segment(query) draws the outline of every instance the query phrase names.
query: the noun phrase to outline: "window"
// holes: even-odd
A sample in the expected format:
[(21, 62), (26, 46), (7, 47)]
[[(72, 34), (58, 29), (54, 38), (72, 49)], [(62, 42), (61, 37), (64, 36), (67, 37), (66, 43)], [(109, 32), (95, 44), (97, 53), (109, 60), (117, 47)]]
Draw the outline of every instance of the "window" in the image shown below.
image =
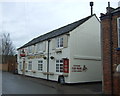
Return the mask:
[(40, 42), (42, 43), (38, 43), (37, 46), (37, 52), (41, 52), (45, 51), (45, 42)]
[(19, 65), (19, 69), (22, 70), (22, 62), (20, 62)]
[(37, 50), (38, 52), (43, 50), (43, 45), (42, 47), (43, 43), (38, 43), (37, 48)]
[(63, 60), (56, 60), (56, 72), (63, 72)]
[(59, 37), (61, 38), (57, 38), (57, 48), (63, 47), (63, 37)]
[(32, 70), (32, 61), (29, 61), (28, 64), (28, 70)]
[(32, 46), (29, 46), (28, 48), (28, 52), (31, 53), (32, 53)]
[(41, 60), (39, 61), (38, 62), (38, 71), (42, 71), (43, 69), (43, 61)]
[(120, 47), (120, 18), (118, 18), (118, 47)]

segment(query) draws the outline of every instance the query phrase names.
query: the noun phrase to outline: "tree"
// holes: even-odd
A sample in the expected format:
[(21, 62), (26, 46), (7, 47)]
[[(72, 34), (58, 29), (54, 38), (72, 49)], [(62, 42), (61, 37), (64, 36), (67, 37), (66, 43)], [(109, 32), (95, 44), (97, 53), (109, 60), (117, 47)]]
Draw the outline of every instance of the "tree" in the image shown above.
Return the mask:
[(2, 43), (1, 41), (2, 45), (1, 43), (2, 47), (1, 45), (0, 48), (2, 52), (1, 51), (2, 57), (2, 62), (5, 63), (7, 62), (9, 57), (7, 56), (14, 56), (15, 54), (15, 47), (14, 47), (12, 42), (10, 38), (10, 33), (4, 33), (1, 35), (1, 39)]

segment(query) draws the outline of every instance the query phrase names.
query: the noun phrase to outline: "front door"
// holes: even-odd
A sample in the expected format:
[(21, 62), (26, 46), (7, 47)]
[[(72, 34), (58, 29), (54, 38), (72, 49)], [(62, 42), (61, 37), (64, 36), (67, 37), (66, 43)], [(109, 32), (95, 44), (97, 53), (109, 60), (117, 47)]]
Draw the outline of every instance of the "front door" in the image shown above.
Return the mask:
[(23, 70), (22, 71), (24, 76), (25, 74), (25, 58), (23, 58)]

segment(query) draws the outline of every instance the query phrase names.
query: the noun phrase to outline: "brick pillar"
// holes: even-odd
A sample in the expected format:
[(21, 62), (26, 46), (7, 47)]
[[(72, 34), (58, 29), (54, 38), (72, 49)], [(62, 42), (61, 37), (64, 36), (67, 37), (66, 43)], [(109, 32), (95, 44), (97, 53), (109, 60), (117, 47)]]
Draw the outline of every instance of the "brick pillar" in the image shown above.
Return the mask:
[(102, 52), (103, 56), (102, 55), (103, 59), (103, 92), (106, 94), (112, 94), (112, 76), (111, 72), (112, 74), (111, 66), (112, 68), (111, 61), (111, 55), (110, 51), (111, 53), (110, 47), (111, 49), (110, 44), (110, 29), (109, 18), (102, 20), (101, 24), (102, 26), (102, 31), (103, 31), (101, 35), (102, 37), (102, 46), (103, 54)]

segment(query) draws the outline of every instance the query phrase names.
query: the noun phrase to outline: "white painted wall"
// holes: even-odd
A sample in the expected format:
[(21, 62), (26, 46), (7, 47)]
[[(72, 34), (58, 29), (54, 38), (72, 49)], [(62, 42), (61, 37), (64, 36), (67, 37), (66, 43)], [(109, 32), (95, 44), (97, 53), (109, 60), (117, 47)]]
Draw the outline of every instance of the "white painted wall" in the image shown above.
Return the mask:
[[(94, 16), (88, 20), (84, 23), (78, 27), (70, 33), (70, 40), (71, 44), (70, 49), (70, 81), (68, 82), (72, 83), (81, 82), (100, 81), (102, 79), (101, 75), (102, 76), (101, 72), (102, 68), (101, 63), (101, 54), (100, 37), (100, 21), (99, 23), (95, 16)], [(85, 72), (72, 72), (72, 69), (73, 65), (78, 65), (83, 66), (83, 65), (87, 66), (88, 70)], [(84, 60), (87, 59), (89, 60)], [(93, 59), (95, 60), (92, 60)]]
[[(50, 40), (50, 52), (49, 56), (51, 57), (51, 56), (55, 57), (53, 60), (49, 59), (49, 71), (50, 73), (54, 73), (54, 75), (49, 75), (49, 80), (59, 81), (58, 80), (58, 76), (64, 74), (62, 73), (56, 72), (56, 61), (57, 59), (68, 58), (70, 61), (68, 77), (65, 77), (65, 82), (68, 83), (86, 82), (95, 81), (100, 81), (101, 79), (101, 58), (100, 33), (100, 23), (96, 18), (94, 15), (93, 17), (75, 29), (74, 29), (72, 33), (71, 31), (69, 36), (65, 34), (61, 36), (67, 36), (68, 38), (67, 37), (68, 42), (67, 47), (59, 49), (56, 49), (55, 42), (57, 37)], [(28, 62), (31, 61), (32, 61), (32, 66), (33, 66), (32, 70), (36, 71), (36, 73), (30, 72), (32, 71), (25, 72), (25, 75), (41, 78), (47, 79), (47, 75), (45, 75), (42, 73), (45, 72), (47, 72), (47, 59), (45, 60), (42, 58), (36, 59), (38, 58), (31, 59), (27, 59), (29, 58), (25, 57), (26, 64), (28, 67)], [(88, 69), (86, 72), (72, 72), (72, 69), (73, 65), (82, 65), (80, 66), (86, 65)], [(42, 72), (40, 72), (37, 70), (38, 66), (38, 60), (43, 60), (44, 64), (43, 63), (43, 72)], [(48, 41), (44, 41), (46, 45), (45, 46), (46, 49), (45, 49), (43, 53), (47, 58), (48, 42)], [(37, 46), (35, 44), (33, 52), (31, 55), (38, 54), (40, 53), (36, 53), (36, 48)], [(23, 60), (19, 58), (19, 54), (18, 57), (18, 63), (21, 62), (23, 62)], [(62, 53), (56, 53), (56, 50), (62, 50)], [(22, 73), (20, 70), (18, 70), (19, 74), (23, 74)], [(19, 65), (18, 64), (18, 69), (19, 69)], [(85, 60), (83, 59), (87, 59), (89, 60)], [(80, 60), (82, 58), (83, 60)], [(93, 59), (95, 60), (90, 60)], [(28, 69), (27, 67), (26, 70)], [(28, 49), (27, 47), (26, 49)]]
[[(70, 53), (69, 48), (70, 50), (69, 45), (70, 47), (69, 43), (67, 46), (69, 47), (63, 48), (59, 48), (61, 49), (56, 48), (56, 39), (59, 38), (57, 37), (55, 38), (54, 38), (50, 40), (49, 51), (49, 57), (51, 57), (51, 56), (55, 57), (53, 60), (49, 58), (49, 71), (50, 73), (54, 73), (54, 75), (49, 75), (49, 80), (59, 81), (58, 80), (58, 76), (61, 75), (63, 74), (59, 72), (56, 72), (56, 60), (64, 58), (70, 58), (70, 54), (68, 53)], [(40, 78), (47, 79), (47, 75), (44, 75), (43, 72), (47, 72), (47, 59), (45, 61), (43, 58), (35, 59), (37, 58), (32, 59), (28, 59), (28, 57), (29, 56), (25, 57), (25, 60), (28, 67), (28, 62), (31, 61), (32, 61), (32, 71), (25, 72), (25, 75), (36, 77)], [(43, 60), (44, 64), (43, 65), (43, 70), (42, 72), (38, 71), (38, 60)], [(45, 50), (43, 53), (47, 58), (48, 49), (48, 41), (44, 41), (46, 45)], [(37, 47), (35, 44), (34, 48), (33, 53), (26, 53), (29, 55), (33, 55), (34, 56), (36, 54), (40, 54), (36, 52), (36, 47)], [(23, 62), (22, 58), (20, 59), (18, 55), (18, 62)], [(62, 50), (62, 53), (56, 53), (57, 50)], [(18, 70), (19, 74), (21, 74), (23, 73), (19, 70)], [(67, 35), (62, 35), (60, 36), (59, 37), (64, 36), (65, 36)], [(31, 72), (34, 71), (33, 70), (37, 72), (35, 73)], [(68, 41), (69, 40), (69, 36), (66, 37), (68, 37)], [(19, 69), (19, 63), (18, 65), (18, 69)], [(29, 68), (25, 69), (28, 70), (28, 69)], [(54, 49), (53, 47), (54, 45)], [(28, 49), (27, 47), (26, 49)]]
[[(62, 48), (58, 49), (55, 47), (54, 49), (53, 47), (55, 43), (56, 46), (56, 42), (55, 42), (58, 37), (55, 38), (51, 39), (50, 44), (50, 55), (48, 56), (52, 57), (50, 56), (56, 57), (52, 60), (51, 58), (49, 62), (50, 63), (49, 66), (49, 71), (50, 73), (54, 73), (54, 75), (49, 75), (49, 80), (59, 81), (58, 80), (58, 76), (61, 75), (63, 74), (59, 72), (56, 72), (56, 60), (59, 60), (63, 58), (70, 58), (70, 52), (69, 48), (70, 50), (69, 45), (70, 47), (69, 43), (67, 48)], [(62, 50), (62, 53), (56, 53), (57, 50)], [(69, 35), (68, 37), (68, 43), (69, 41)], [(63, 36), (65, 35), (60, 35)], [(54, 44), (52, 43), (54, 42)], [(59, 35), (59, 37), (60, 37), (60, 36)]]

